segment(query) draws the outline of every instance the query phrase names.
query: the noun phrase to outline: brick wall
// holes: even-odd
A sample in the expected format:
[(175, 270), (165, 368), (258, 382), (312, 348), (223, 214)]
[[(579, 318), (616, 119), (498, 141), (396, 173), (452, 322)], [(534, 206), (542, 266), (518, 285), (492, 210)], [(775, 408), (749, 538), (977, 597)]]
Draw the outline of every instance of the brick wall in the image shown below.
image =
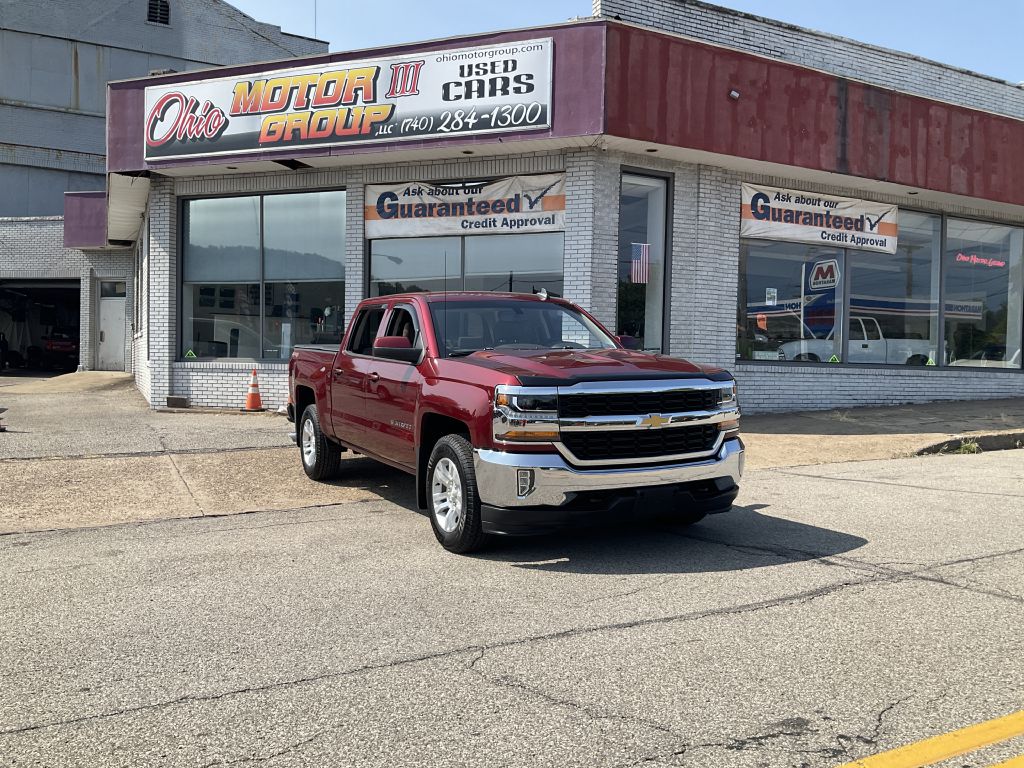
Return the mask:
[(849, 408), (863, 406), (879, 406), (947, 400), (975, 400), (1024, 397), (1024, 374), (1018, 371), (908, 368), (901, 366), (856, 368), (852, 367), (747, 365), (736, 364), (730, 368), (736, 377), (740, 392), (740, 403), (744, 413), (776, 412)]
[(80, 282), (80, 365), (87, 370), (95, 368), (95, 349), (98, 336), (98, 321), (99, 281), (105, 279), (127, 281), (125, 332), (125, 351), (126, 369), (131, 370), (132, 349), (131, 308), (134, 297), (132, 282), (132, 251), (125, 249), (102, 251), (87, 251), (63, 248), (63, 217), (35, 217), (31, 218), (0, 218), (0, 280), (25, 280), (48, 279), (76, 280)]
[(1024, 89), (1001, 80), (900, 52), (693, 0), (592, 0), (593, 13), (679, 34), (720, 45), (747, 51), (905, 92), (1019, 118), (1024, 118)]
[(564, 260), (564, 297), (587, 308), (601, 322), (613, 329), (616, 323), (618, 222), (619, 165), (598, 149), (566, 153), (566, 226)]

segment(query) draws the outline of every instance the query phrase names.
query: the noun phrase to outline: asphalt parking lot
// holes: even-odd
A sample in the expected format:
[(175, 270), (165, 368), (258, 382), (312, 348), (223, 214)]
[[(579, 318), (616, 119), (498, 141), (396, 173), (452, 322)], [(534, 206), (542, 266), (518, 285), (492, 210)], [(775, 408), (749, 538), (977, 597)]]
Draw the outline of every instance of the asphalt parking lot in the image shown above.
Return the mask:
[[(835, 766), (1024, 708), (1024, 542), (1024, 452), (1003, 451), (752, 470), (734, 511), (688, 529), (634, 524), (498, 543), (476, 557), (452, 557), (435, 544), (427, 520), (414, 510), (412, 481), (362, 459), (348, 461), (345, 476), (326, 492), (351, 495), (342, 500), (219, 516), (218, 503), (260, 506), (262, 499), (210, 489), (202, 515), (77, 526), (0, 534), (0, 766), (211, 766), (238, 763), (305, 766)], [(975, 750), (941, 766), (989, 766), (1024, 752), (1020, 737)], [(248, 417), (141, 413), (138, 424), (163, 424), (165, 442), (211, 419)], [(214, 451), (212, 455), (246, 457), (285, 449), (257, 446), (251, 451)], [(0, 463), (2, 473), (40, 462), (20, 457)], [(122, 491), (140, 483), (124, 473), (110, 481)], [(268, 440), (279, 439), (281, 421), (268, 417)]]

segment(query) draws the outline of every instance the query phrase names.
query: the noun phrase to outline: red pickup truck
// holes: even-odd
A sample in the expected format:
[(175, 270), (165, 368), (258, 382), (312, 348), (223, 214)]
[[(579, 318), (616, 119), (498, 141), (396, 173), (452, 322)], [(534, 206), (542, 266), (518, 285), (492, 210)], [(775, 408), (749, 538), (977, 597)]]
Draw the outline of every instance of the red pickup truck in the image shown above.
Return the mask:
[(570, 302), (545, 296), (462, 292), (393, 295), (361, 302), (340, 347), (298, 346), (289, 360), (290, 415), (305, 472), (313, 480), (328, 480), (338, 473), (341, 453), (349, 448), (416, 476), (418, 506), (427, 510), (437, 540), (451, 552), (467, 552), (479, 547), (488, 534), (536, 533), (597, 515), (657, 511), (685, 524), (731, 508), (743, 469), (744, 448), (739, 436), (739, 414), (734, 379), (726, 370), (699, 366), (677, 358), (628, 350), (590, 315)]

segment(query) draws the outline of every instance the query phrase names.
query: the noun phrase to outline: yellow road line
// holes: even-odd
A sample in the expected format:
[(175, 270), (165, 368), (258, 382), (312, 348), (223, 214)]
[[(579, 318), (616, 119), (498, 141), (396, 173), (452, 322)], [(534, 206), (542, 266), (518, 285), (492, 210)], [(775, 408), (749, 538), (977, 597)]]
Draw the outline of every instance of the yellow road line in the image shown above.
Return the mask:
[(1024, 768), (1024, 754), (990, 767), (991, 768)]
[[(839, 768), (920, 768), (952, 758), (974, 750), (1024, 734), (1024, 710), (920, 741), (886, 752), (874, 755), (845, 764)], [(1011, 762), (1007, 764), (1013, 768), (1021, 768), (1024, 764)]]

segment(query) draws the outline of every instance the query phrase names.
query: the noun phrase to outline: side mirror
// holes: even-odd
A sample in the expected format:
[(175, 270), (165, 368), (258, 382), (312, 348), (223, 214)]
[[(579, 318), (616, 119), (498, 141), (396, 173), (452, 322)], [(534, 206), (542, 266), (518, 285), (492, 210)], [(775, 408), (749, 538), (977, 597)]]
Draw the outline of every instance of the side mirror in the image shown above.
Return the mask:
[(409, 363), (418, 363), (422, 350), (414, 348), (409, 340), (403, 336), (384, 336), (375, 340), (373, 346), (373, 357)]

